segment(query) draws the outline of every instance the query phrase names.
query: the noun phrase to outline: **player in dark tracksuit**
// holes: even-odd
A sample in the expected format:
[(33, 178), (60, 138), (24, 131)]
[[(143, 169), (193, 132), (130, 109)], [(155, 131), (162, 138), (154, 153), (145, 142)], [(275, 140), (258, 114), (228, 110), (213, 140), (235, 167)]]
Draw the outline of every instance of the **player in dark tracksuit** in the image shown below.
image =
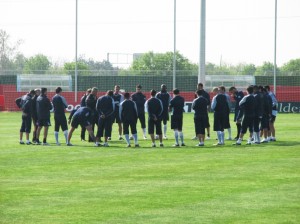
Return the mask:
[(36, 143), (36, 134), (38, 126), (38, 122), (37, 124), (38, 118), (36, 106), (36, 103), (37, 99), (40, 94), (40, 89), (35, 89), (35, 94), (32, 99), (32, 119), (33, 129), (33, 133), (32, 142), (35, 143)]
[(136, 88), (136, 92), (131, 95), (131, 98), (136, 104), (138, 112), (138, 119), (140, 120), (142, 131), (143, 131), (144, 139), (147, 139), (146, 134), (146, 127), (145, 116), (145, 112), (144, 108), (146, 100), (146, 96), (142, 93), (141, 89), (142, 87), (141, 85), (137, 85)]
[(225, 95), (223, 90), (219, 86), (218, 90), (218, 94), (213, 98), (211, 107), (214, 112), (214, 131), (218, 132), (217, 133), (218, 139), (218, 143), (214, 144), (217, 145), (224, 145), (224, 129), (226, 126), (227, 117), (230, 109), (229, 108), (227, 98)]
[(120, 92), (120, 87), (119, 85), (115, 85), (114, 90), (113, 97), (115, 104), (115, 111), (114, 113), (113, 124), (114, 122), (118, 124), (119, 140), (123, 140), (122, 133), (122, 121), (120, 120), (119, 113), (119, 107), (120, 103), (122, 103), (124, 99), (124, 97)]
[(100, 145), (99, 142), (99, 138), (103, 137), (104, 134), (104, 145), (102, 145), (108, 147), (108, 143), (107, 141), (110, 136), (111, 138), (112, 127), (112, 123), (114, 118), (115, 108), (115, 103), (113, 97), (113, 91), (109, 90), (106, 95), (102, 96), (103, 97), (98, 98), (96, 106), (98, 114), (99, 114), (98, 127), (96, 145)]
[(127, 142), (127, 147), (131, 147), (129, 135), (129, 127), (130, 127), (133, 138), (134, 139), (135, 147), (139, 147), (138, 140), (136, 125), (137, 121), (138, 114), (138, 110), (135, 102), (131, 100), (130, 99), (130, 95), (127, 91), (124, 95), (124, 101), (120, 104), (119, 109), (119, 115), (120, 119), (123, 124), (123, 130), (126, 142)]
[(161, 118), (163, 111), (163, 105), (161, 100), (155, 97), (156, 93), (156, 90), (151, 90), (150, 95), (151, 93), (151, 98), (147, 100), (145, 104), (148, 112), (148, 133), (150, 134), (152, 142), (152, 147), (156, 147), (154, 132), (154, 127), (156, 130), (156, 135), (158, 135), (160, 142), (160, 146), (163, 147), (162, 138), (161, 119)]
[(61, 87), (57, 87), (56, 90), (56, 95), (52, 97), (52, 102), (54, 109), (54, 122), (55, 120), (54, 132), (56, 143), (57, 145), (61, 145), (60, 144), (58, 140), (59, 134), (59, 128), (61, 127), (62, 130), (65, 138), (65, 142), (67, 143), (68, 133), (68, 129), (67, 120), (65, 114), (65, 110), (68, 106), (68, 105), (64, 97), (62, 96), (61, 95), (62, 89)]
[(34, 90), (30, 90), (30, 92), (20, 98), (20, 102), (18, 106), (22, 109), (22, 122), (20, 130), (20, 144), (25, 144), (23, 140), (23, 134), (25, 131), (26, 139), (26, 144), (28, 145), (32, 144), (29, 139), (29, 135), (31, 131), (32, 113), (32, 108), (33, 110), (32, 103), (32, 98), (35, 94), (35, 92)]
[(269, 127), (269, 121), (271, 117), (272, 113), (272, 99), (271, 97), (263, 86), (259, 86), (259, 90), (263, 97), (263, 115), (262, 117), (260, 130), (261, 130), (260, 136), (263, 137), (261, 136), (265, 137), (261, 140), (261, 143), (268, 143), (269, 141), (268, 137)]
[(36, 105), (38, 117), (38, 122), (37, 137), (36, 144), (41, 144), (41, 142), (39, 140), (40, 132), (43, 127), (44, 127), (44, 132), (43, 145), (49, 145), (47, 142), (48, 129), (51, 125), (50, 118), (50, 110), (52, 110), (52, 105), (48, 97), (47, 96), (47, 88), (41, 88), (41, 93), (39, 97), (37, 98)]
[(76, 110), (74, 110), (70, 113), (69, 118), (69, 125), (71, 122), (71, 127), (69, 133), (68, 132), (68, 137), (67, 146), (72, 146), (71, 142), (70, 141), (72, 137), (72, 135), (75, 129), (80, 125), (81, 127), (85, 127), (91, 137), (95, 141), (96, 137), (95, 139), (94, 133), (92, 127), (93, 112), (92, 111), (89, 107), (81, 107)]
[(199, 146), (204, 146), (205, 136), (205, 129), (207, 125), (208, 119), (207, 103), (208, 103), (207, 99), (203, 96), (204, 90), (197, 90), (197, 95), (198, 97), (193, 101), (192, 108), (195, 111), (194, 116), (194, 123), (196, 136), (198, 137), (199, 141), (198, 147)]
[[(91, 123), (92, 121), (92, 127), (94, 133), (95, 125), (96, 124), (98, 124), (98, 118), (99, 116), (96, 109), (97, 98), (97, 94), (98, 90), (96, 87), (93, 87), (90, 94), (86, 97), (86, 106), (90, 108), (92, 111), (92, 118)], [(89, 136), (89, 142), (93, 142), (94, 140), (92, 139), (90, 135)]]
[(234, 122), (236, 123), (237, 129), (237, 137), (236, 135), (235, 140), (238, 140), (240, 132), (241, 132), (241, 120), (243, 115), (243, 111), (241, 109), (239, 105), (239, 103), (242, 99), (244, 97), (244, 93), (242, 91), (238, 91), (235, 87), (230, 87), (229, 90), (230, 94), (232, 94), (234, 98), (235, 102), (235, 107)]
[[(247, 89), (248, 95), (244, 96), (242, 100), (241, 100), (239, 104), (243, 112), (242, 124), (241, 131), (239, 138), (236, 143), (238, 145), (240, 145), (244, 135), (247, 131), (248, 127), (250, 133), (253, 132), (253, 128), (255, 112), (255, 103), (256, 105), (255, 99), (253, 93), (253, 86), (249, 86)], [(251, 144), (251, 139), (249, 139), (247, 143), (247, 144)]]
[[(87, 96), (91, 93), (92, 89), (90, 87), (89, 90), (88, 88), (86, 92), (81, 98), (80, 103), (80, 107), (85, 107), (86, 105), (86, 100)], [(85, 138), (85, 134), (86, 130), (85, 127), (81, 127), (81, 141), (86, 141)]]
[(263, 95), (260, 91), (259, 93), (259, 89), (257, 85), (254, 85), (253, 87), (255, 102), (255, 114), (253, 123), (253, 131), (252, 138), (254, 143), (256, 144), (260, 144), (260, 135), (259, 130), (260, 132), (260, 126), (263, 115), (263, 108), (264, 106)]
[(161, 87), (161, 91), (156, 94), (156, 98), (160, 99), (163, 105), (163, 109), (162, 118), (161, 116), (163, 123), (164, 127), (163, 131), (164, 137), (164, 139), (167, 139), (167, 134), (166, 136), (167, 130), (167, 122), (169, 119), (169, 105), (171, 98), (170, 94), (167, 92), (167, 88), (165, 84), (162, 84)]
[(180, 137), (181, 142), (181, 146), (185, 146), (184, 141), (182, 129), (183, 123), (183, 115), (185, 99), (181, 96), (179, 95), (180, 93), (179, 89), (174, 89), (173, 92), (174, 96), (171, 100), (169, 106), (169, 111), (173, 112), (172, 113), (171, 118), (171, 129), (175, 130), (174, 131), (175, 140), (175, 144), (174, 146), (178, 147), (179, 145), (178, 137)]

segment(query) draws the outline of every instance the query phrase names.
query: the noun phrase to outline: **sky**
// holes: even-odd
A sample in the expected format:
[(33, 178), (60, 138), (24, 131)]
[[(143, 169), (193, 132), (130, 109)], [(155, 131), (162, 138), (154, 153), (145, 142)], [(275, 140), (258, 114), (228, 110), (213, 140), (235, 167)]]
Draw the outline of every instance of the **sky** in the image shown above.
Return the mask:
[[(158, 53), (172, 52), (174, 48), (174, 0), (78, 0), (78, 55), (98, 61), (106, 60), (108, 53), (111, 62), (115, 65), (126, 66), (131, 62), (133, 53), (143, 53), (151, 51)], [(242, 63), (252, 63), (258, 66), (266, 61), (274, 63), (274, 56), (275, 0), (206, 0), (206, 61), (219, 65), (224, 63), (235, 65)], [(10, 35), (12, 44), (19, 40), (23, 40), (18, 50), (27, 57), (39, 54), (44, 54), (54, 62), (64, 62), (73, 61), (75, 57), (75, 24), (76, 0), (0, 0), (0, 29), (4, 30)], [(277, 0), (277, 66), (281, 66), (292, 59), (300, 58), (300, 0)], [(200, 0), (176, 0), (176, 47), (177, 51), (194, 63), (198, 63), (199, 59), (200, 13)]]

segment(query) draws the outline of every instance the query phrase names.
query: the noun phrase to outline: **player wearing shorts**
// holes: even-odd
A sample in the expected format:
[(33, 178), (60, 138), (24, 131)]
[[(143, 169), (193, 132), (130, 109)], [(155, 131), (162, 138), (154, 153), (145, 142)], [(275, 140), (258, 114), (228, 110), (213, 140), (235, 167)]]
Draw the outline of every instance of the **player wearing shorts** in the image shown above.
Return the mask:
[(137, 121), (138, 114), (138, 110), (135, 102), (130, 99), (130, 93), (126, 92), (124, 95), (124, 101), (120, 104), (119, 109), (119, 115), (120, 119), (123, 124), (123, 130), (126, 142), (127, 142), (127, 147), (131, 147), (129, 133), (129, 128), (130, 126), (132, 136), (133, 136), (135, 147), (139, 147), (138, 140), (136, 125)]
[(146, 139), (147, 139), (146, 134), (146, 127), (145, 116), (145, 112), (144, 108), (146, 100), (146, 96), (142, 93), (142, 87), (140, 84), (136, 86), (136, 92), (132, 94), (131, 98), (136, 104), (138, 112), (138, 119), (140, 120), (141, 126), (143, 133), (143, 138)]
[(68, 121), (69, 119), (69, 124), (71, 124), (71, 126), (70, 130), (68, 134), (67, 146), (73, 146), (70, 141), (71, 141), (72, 135), (75, 129), (77, 129), (80, 124), (81, 127), (85, 127), (92, 139), (95, 141), (95, 138), (94, 133), (92, 127), (92, 118), (93, 120), (92, 110), (88, 107), (81, 107), (76, 110), (74, 110), (71, 112)]
[(52, 105), (48, 97), (47, 96), (47, 88), (41, 88), (41, 93), (39, 97), (37, 98), (36, 105), (38, 117), (38, 124), (37, 135), (36, 144), (41, 144), (41, 142), (39, 140), (40, 133), (42, 128), (44, 127), (43, 145), (49, 145), (47, 142), (48, 129), (51, 125), (50, 118), (50, 110), (52, 110)]
[(154, 132), (154, 129), (156, 129), (156, 135), (158, 135), (160, 143), (160, 146), (163, 147), (162, 138), (162, 131), (161, 122), (162, 118), (161, 117), (163, 113), (163, 105), (161, 100), (155, 97), (156, 95), (156, 90), (151, 90), (150, 95), (151, 93), (151, 98), (147, 100), (145, 104), (148, 112), (148, 132), (151, 137), (152, 143), (152, 147), (156, 147)]
[(123, 140), (122, 133), (122, 123), (119, 116), (119, 107), (120, 103), (122, 103), (124, 99), (124, 97), (120, 92), (120, 87), (119, 85), (115, 85), (113, 94), (113, 98), (115, 103), (115, 110), (114, 114), (113, 123), (117, 123), (118, 125), (119, 140)]
[(167, 91), (167, 86), (164, 84), (162, 84), (161, 87), (161, 91), (156, 94), (156, 98), (160, 99), (163, 105), (163, 112), (161, 116), (162, 121), (164, 126), (163, 131), (164, 136), (162, 137), (165, 139), (167, 139), (167, 122), (169, 119), (169, 113), (168, 109), (171, 98), (170, 94)]
[(169, 111), (171, 111), (172, 112), (171, 117), (171, 129), (175, 130), (174, 131), (175, 141), (175, 145), (172, 146), (178, 147), (180, 146), (179, 143), (179, 137), (181, 141), (181, 146), (185, 146), (182, 129), (183, 123), (183, 117), (184, 105), (185, 101), (183, 97), (179, 95), (181, 94), (180, 93), (179, 89), (174, 89), (173, 92), (174, 96), (171, 100), (169, 106)]
[(56, 145), (60, 145), (58, 138), (59, 138), (59, 129), (61, 128), (63, 132), (65, 138), (65, 142), (67, 143), (68, 137), (68, 129), (67, 120), (65, 114), (65, 110), (68, 106), (68, 105), (65, 98), (61, 95), (62, 91), (62, 89), (61, 87), (57, 87), (55, 91), (56, 91), (56, 95), (52, 97), (52, 102), (54, 110), (54, 122), (55, 120), (54, 132), (56, 143)]
[(197, 94), (198, 97), (193, 101), (192, 108), (195, 111), (194, 116), (194, 123), (196, 136), (198, 137), (199, 143), (197, 146), (204, 146), (205, 136), (205, 129), (207, 125), (208, 119), (207, 103), (208, 103), (206, 98), (203, 96), (204, 90), (197, 90), (196, 94)]

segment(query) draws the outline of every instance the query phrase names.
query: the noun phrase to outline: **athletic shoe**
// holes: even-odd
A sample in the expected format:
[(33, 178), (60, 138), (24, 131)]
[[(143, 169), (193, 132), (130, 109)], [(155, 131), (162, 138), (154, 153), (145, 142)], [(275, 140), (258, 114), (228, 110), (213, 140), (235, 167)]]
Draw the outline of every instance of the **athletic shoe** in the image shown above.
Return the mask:
[(191, 139), (193, 140), (198, 140), (198, 137), (196, 136)]
[(141, 146), (139, 144), (135, 144), (136, 149), (137, 148)]
[(164, 146), (163, 143), (160, 143), (160, 147), (163, 147)]
[(207, 135), (206, 140), (210, 140), (210, 136), (208, 136)]
[(251, 145), (252, 143), (251, 139), (250, 141), (249, 139), (246, 144), (247, 145)]
[(124, 140), (120, 135), (119, 140)]
[(177, 144), (174, 144), (173, 147), (179, 147), (181, 145)]
[(98, 143), (95, 143), (94, 146), (97, 147), (101, 147), (102, 145)]
[(41, 143), (38, 139), (36, 142), (36, 145), (41, 145)]
[(256, 142), (258, 141), (254, 142), (254, 144), (260, 144), (260, 142)]
[(204, 146), (204, 143), (200, 143), (197, 145), (195, 145), (200, 147)]
[(102, 145), (105, 147), (109, 147), (108, 143), (107, 142)]
[(235, 142), (237, 143), (233, 143), (232, 145), (241, 145), (241, 142)]
[(218, 142), (212, 145), (216, 146), (223, 145), (224, 145), (224, 143)]
[(233, 138), (230, 137), (226, 138), (226, 140), (233, 140), (231, 139)]
[(274, 137), (270, 138), (270, 141), (276, 141), (276, 139), (277, 138)]
[(164, 136), (163, 139), (167, 140), (168, 139), (167, 136)]
[(185, 143), (182, 143), (181, 146), (186, 146)]
[(111, 140), (111, 137), (106, 138), (109, 140)]
[(147, 140), (147, 137), (145, 136), (142, 137), (144, 138), (142, 139)]
[(24, 141), (20, 141), (19, 143), (21, 144), (25, 144)]
[(153, 142), (152, 147), (156, 147), (156, 144), (154, 143)]
[(267, 143), (270, 142), (266, 139), (263, 139), (262, 138), (261, 143)]
[(46, 142), (45, 142), (41, 145), (45, 146), (49, 146), (50, 144)]
[(57, 145), (59, 145), (57, 146), (61, 145), (58, 141), (56, 144)]
[(26, 142), (26, 145), (31, 145), (33, 143), (31, 142)]
[(240, 137), (236, 137), (233, 139), (237, 141), (239, 138)]
[(129, 144), (125, 147), (131, 147), (131, 145)]
[(68, 146), (73, 146), (73, 144), (69, 143), (65, 144)]

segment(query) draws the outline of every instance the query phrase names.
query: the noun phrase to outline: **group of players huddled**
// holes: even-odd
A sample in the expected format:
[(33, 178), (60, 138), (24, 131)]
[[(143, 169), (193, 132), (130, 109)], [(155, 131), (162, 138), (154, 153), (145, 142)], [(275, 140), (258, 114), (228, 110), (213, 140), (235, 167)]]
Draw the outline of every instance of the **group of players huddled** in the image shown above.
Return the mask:
[[(81, 99), (80, 107), (71, 111), (67, 121), (65, 110), (68, 106), (66, 100), (62, 95), (62, 87), (57, 87), (51, 102), (47, 95), (47, 88), (36, 89), (17, 99), (16, 103), (22, 110), (22, 124), (20, 130), (20, 144), (50, 145), (47, 141), (48, 129), (51, 125), (50, 118), (50, 111), (54, 110), (54, 133), (56, 144), (60, 146), (59, 137), (59, 129), (62, 129), (67, 146), (72, 146), (71, 139), (75, 129), (81, 126), (81, 140), (85, 141), (86, 130), (89, 134), (88, 142), (93, 142), (95, 146), (109, 146), (108, 142), (111, 138), (113, 122), (118, 124), (119, 140), (124, 140), (122, 134), (124, 135), (127, 147), (132, 147), (131, 139), (135, 147), (139, 147), (137, 131), (137, 121), (140, 120), (143, 135), (143, 139), (147, 139), (145, 108), (148, 113), (148, 133), (151, 137), (152, 147), (156, 147), (156, 140), (159, 140), (159, 146), (163, 147), (163, 139), (167, 139), (167, 122), (169, 118), (169, 112), (171, 112), (171, 127), (174, 131), (175, 142), (174, 147), (185, 146), (182, 129), (185, 100), (180, 94), (179, 89), (174, 89), (172, 98), (168, 92), (166, 84), (162, 84), (159, 92), (153, 89), (149, 92), (151, 96), (148, 101), (142, 91), (142, 86), (138, 84), (132, 96), (129, 92), (121, 93), (119, 84), (115, 86), (114, 90), (110, 90), (104, 95), (97, 98), (97, 87), (89, 88)], [(236, 145), (240, 145), (248, 128), (251, 135), (246, 144), (255, 144), (266, 143), (270, 141), (276, 141), (274, 124), (277, 112), (277, 101), (269, 86), (258, 86), (254, 85), (247, 88), (247, 94), (232, 87), (228, 90), (235, 102), (235, 110), (234, 121), (237, 127)], [(210, 139), (210, 126), (208, 113), (211, 109), (214, 114), (213, 130), (217, 133), (218, 142), (213, 145), (225, 145), (224, 129), (228, 130), (228, 140), (232, 140), (229, 115), (231, 106), (231, 97), (227, 94), (224, 86), (216, 87), (212, 90), (214, 97), (210, 101), (210, 96), (203, 88), (203, 83), (198, 83), (196, 94), (192, 104), (194, 114), (195, 140), (199, 140), (198, 146), (204, 146), (205, 139)], [(31, 143), (29, 136), (31, 129), (33, 123), (33, 137)], [(42, 143), (40, 139), (40, 134), (43, 127), (44, 129)], [(24, 132), (26, 136), (26, 142), (22, 141)], [(68, 123), (71, 127), (68, 132)], [(97, 128), (95, 133), (95, 124)]]

